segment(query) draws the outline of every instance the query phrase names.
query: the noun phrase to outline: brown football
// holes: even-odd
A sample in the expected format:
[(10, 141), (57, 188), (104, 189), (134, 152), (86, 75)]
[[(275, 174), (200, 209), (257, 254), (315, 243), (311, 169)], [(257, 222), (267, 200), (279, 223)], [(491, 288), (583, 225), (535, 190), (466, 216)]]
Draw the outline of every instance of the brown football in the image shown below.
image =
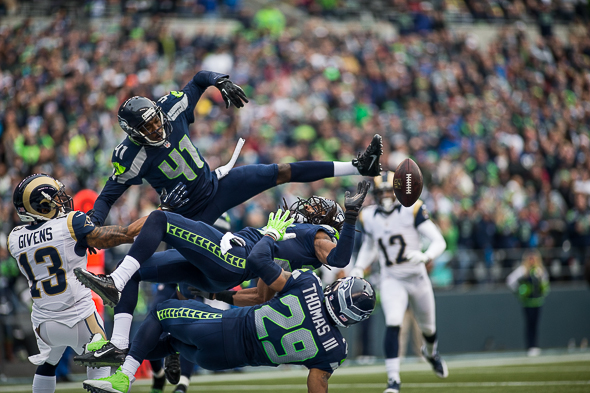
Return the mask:
[(393, 183), (394, 183), (394, 192), (397, 198), (403, 206), (408, 207), (412, 206), (419, 198), (422, 192), (423, 186), (423, 177), (420, 169), (416, 163), (411, 159), (407, 158), (400, 163), (395, 171)]

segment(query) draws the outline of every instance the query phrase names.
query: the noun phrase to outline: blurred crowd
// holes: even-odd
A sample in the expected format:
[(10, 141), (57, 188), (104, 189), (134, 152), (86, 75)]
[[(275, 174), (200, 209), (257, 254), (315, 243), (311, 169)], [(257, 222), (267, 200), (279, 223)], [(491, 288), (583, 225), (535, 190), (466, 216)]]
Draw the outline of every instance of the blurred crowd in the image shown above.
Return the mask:
[[(23, 177), (35, 172), (46, 172), (60, 179), (72, 194), (84, 188), (100, 191), (111, 171), (110, 154), (125, 135), (117, 124), (116, 112), (121, 102), (134, 94), (157, 98), (185, 85), (200, 68), (229, 73), (252, 100), (242, 109), (224, 109), (219, 91), (210, 88), (197, 105), (195, 123), (191, 129), (192, 138), (213, 169), (227, 162), (238, 136), (248, 139), (238, 164), (284, 162), (299, 160), (349, 160), (365, 147), (374, 133), (379, 132), (385, 139), (384, 168), (394, 169), (408, 155), (417, 161), (426, 177), (423, 197), (447, 240), (451, 265), (470, 270), (480, 258), (489, 270), (498, 260), (498, 250), (537, 247), (564, 250), (545, 262), (561, 265), (582, 264), (590, 255), (583, 249), (590, 244), (590, 136), (590, 34), (585, 24), (572, 24), (566, 42), (553, 37), (530, 39), (519, 27), (506, 27), (488, 47), (480, 47), (474, 38), (453, 34), (443, 26), (429, 33), (401, 35), (388, 41), (368, 31), (338, 35), (312, 20), (303, 26), (287, 26), (279, 13), (255, 14), (245, 28), (228, 37), (212, 35), (191, 37), (170, 33), (163, 18), (122, 18), (107, 28), (93, 29), (61, 12), (45, 28), (29, 20), (14, 27), (0, 26), (0, 256), (4, 263), (11, 263), (4, 247), (6, 235), (18, 222), (11, 200), (13, 189)], [(343, 191), (353, 187), (358, 178), (333, 179), (308, 185), (285, 185), (230, 211), (234, 228), (264, 225), (267, 213), (280, 203), (316, 193), (342, 201)], [(158, 198), (150, 187), (130, 189), (111, 211), (110, 224), (126, 224), (155, 208)], [(455, 281), (469, 279), (458, 274)]]
[(288, 3), (293, 3), (309, 14), (325, 17), (350, 18), (358, 18), (359, 13), (372, 13), (375, 18), (387, 17), (395, 21), (402, 29), (414, 23), (419, 24), (427, 23), (431, 20), (436, 20), (443, 16), (456, 22), (478, 22), (501, 23), (515, 21), (537, 22), (540, 26), (549, 26), (557, 20), (570, 22), (577, 20), (588, 21), (590, 16), (587, 0), (506, 0), (502, 1), (488, 0), (391, 0), (387, 1), (361, 0), (293, 0)]

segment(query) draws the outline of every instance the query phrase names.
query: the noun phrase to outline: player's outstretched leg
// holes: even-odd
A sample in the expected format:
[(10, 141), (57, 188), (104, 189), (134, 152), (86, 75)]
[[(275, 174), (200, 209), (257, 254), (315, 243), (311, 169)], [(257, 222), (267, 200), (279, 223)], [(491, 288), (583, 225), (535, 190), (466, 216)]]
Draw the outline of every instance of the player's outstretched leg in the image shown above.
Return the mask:
[(364, 153), (358, 155), (358, 157), (351, 162), (358, 170), (361, 175), (374, 177), (379, 175), (381, 171), (380, 157), (383, 153), (382, 136), (375, 134), (370, 144)]
[(74, 356), (74, 361), (78, 364), (89, 367), (104, 367), (108, 366), (115, 367), (120, 365), (123, 363), (128, 352), (128, 349), (120, 349), (113, 345), (110, 341), (103, 339), (100, 334), (95, 334), (92, 340), (87, 344), (86, 344), (84, 353), (80, 355)]
[(440, 356), (438, 352), (437, 347), (436, 332), (431, 336), (423, 335), (426, 343), (422, 346), (421, 350), (422, 354), (427, 360), (431, 365), (434, 372), (439, 378), (447, 378), (448, 374), (448, 370), (447, 366), (445, 362)]
[(156, 250), (166, 233), (167, 223), (166, 214), (162, 211), (156, 210), (150, 214), (137, 238), (134, 242), (128, 254), (123, 260), (121, 264), (109, 275), (97, 275), (81, 268), (75, 268), (74, 273), (81, 283), (99, 295), (108, 306), (115, 307), (118, 303), (121, 296), (121, 292), (127, 283), (139, 268), (141, 263), (148, 259)]

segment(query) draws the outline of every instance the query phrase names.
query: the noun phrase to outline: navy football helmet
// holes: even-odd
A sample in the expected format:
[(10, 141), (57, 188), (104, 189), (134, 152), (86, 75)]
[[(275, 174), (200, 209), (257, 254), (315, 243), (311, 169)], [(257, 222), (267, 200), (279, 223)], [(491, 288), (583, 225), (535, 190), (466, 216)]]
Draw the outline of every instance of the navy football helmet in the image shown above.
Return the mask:
[[(394, 171), (385, 171), (379, 176), (374, 177), (374, 186), (373, 191), (377, 202), (379, 206), (379, 210), (383, 212), (390, 213), (392, 212), (395, 205), (396, 198), (393, 185), (394, 179)], [(384, 193), (390, 190), (390, 195), (385, 197)]]
[[(153, 146), (161, 146), (166, 143), (172, 130), (171, 123), (160, 107), (153, 101), (147, 98), (138, 96), (134, 96), (123, 103), (120, 107), (118, 113), (118, 120), (121, 127), (129, 136), (135, 142), (142, 145)], [(157, 124), (159, 119), (159, 127), (153, 129), (153, 123)], [(150, 140), (150, 136), (159, 140)]]
[(356, 277), (347, 277), (339, 279), (324, 289), (325, 303), (328, 313), (337, 326), (346, 327), (364, 320), (368, 319), (375, 307), (376, 301), (375, 293), (370, 283), (362, 278)]
[(34, 174), (24, 179), (16, 188), (13, 195), (13, 203), (21, 220), (24, 222), (47, 221), (51, 219), (62, 217), (73, 210), (73, 202), (72, 197), (66, 194), (64, 185), (58, 180), (46, 174)]
[(307, 223), (317, 225), (327, 225), (339, 231), (341, 230), (344, 220), (344, 212), (340, 205), (334, 201), (320, 196), (313, 196), (307, 199), (300, 198), (289, 207), (284, 202), (284, 209), (291, 211), (290, 217), (295, 219), (295, 222), (300, 223)]

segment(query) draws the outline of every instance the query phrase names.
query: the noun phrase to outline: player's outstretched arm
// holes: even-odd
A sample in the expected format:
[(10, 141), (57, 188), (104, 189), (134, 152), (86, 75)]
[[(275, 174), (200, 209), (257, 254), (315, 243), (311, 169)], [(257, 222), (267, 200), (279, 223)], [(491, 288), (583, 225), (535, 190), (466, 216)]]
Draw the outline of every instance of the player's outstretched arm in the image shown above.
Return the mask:
[(135, 237), (138, 235), (146, 220), (150, 216), (145, 216), (126, 227), (115, 225), (113, 226), (97, 227), (85, 237), (88, 246), (101, 249), (109, 248), (128, 243), (133, 243)]
[(308, 389), (308, 393), (328, 393), (328, 379), (330, 378), (331, 374), (325, 371), (316, 368), (312, 368), (309, 372), (307, 382)]
[(314, 244), (316, 252), (316, 256), (321, 262), (330, 266), (339, 267), (345, 267), (350, 261), (352, 254), (354, 243), (355, 226), (357, 218), (370, 186), (369, 181), (363, 181), (358, 183), (356, 195), (351, 196), (348, 190), (345, 194), (345, 216), (343, 228), (339, 238), (338, 245), (334, 245), (326, 234), (322, 235), (317, 235)]

